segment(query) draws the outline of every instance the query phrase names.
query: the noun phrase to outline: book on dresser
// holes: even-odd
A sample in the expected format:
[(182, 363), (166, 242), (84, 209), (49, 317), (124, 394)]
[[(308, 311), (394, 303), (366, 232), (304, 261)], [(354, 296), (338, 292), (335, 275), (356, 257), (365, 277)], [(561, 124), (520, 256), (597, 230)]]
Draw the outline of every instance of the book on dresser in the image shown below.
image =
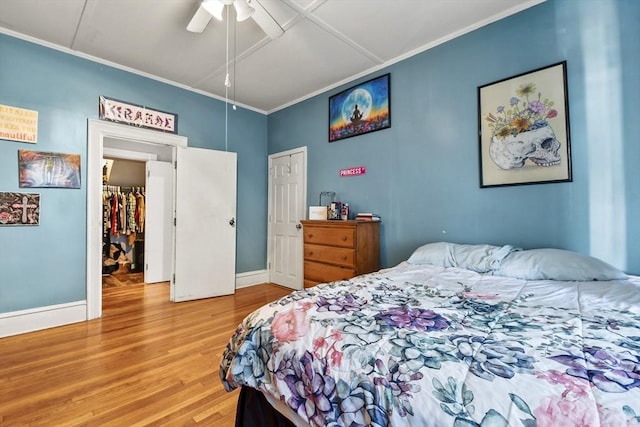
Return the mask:
[(359, 221), (380, 221), (381, 219), (379, 215), (372, 213), (357, 213), (355, 219)]
[(358, 275), (369, 273), (379, 270), (379, 222), (371, 221), (343, 220), (303, 220), (303, 239), (304, 287), (307, 288), (322, 283), (349, 279)]

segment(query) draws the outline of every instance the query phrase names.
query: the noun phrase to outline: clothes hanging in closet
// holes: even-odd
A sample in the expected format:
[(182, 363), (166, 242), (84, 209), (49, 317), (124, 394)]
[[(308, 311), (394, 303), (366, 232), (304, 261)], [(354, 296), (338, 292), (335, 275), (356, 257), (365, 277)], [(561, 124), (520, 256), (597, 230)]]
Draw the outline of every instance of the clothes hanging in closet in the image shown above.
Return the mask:
[(111, 186), (104, 186), (103, 191), (103, 234), (116, 236), (121, 234), (130, 235), (136, 233), (140, 233), (144, 231), (145, 200), (144, 191), (144, 187), (134, 187), (124, 191), (121, 187)]
[(124, 188), (117, 186), (103, 185), (103, 259), (102, 274), (109, 274), (128, 273), (134, 271), (139, 271), (143, 263), (136, 254), (130, 256), (128, 252), (144, 247), (141, 234), (144, 230), (145, 202), (145, 194), (144, 187), (138, 187)]

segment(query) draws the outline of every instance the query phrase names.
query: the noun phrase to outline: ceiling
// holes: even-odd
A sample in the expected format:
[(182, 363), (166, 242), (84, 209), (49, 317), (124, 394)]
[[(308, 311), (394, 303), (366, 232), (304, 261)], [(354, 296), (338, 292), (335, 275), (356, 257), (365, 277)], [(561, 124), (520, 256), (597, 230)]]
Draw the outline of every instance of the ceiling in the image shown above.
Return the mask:
[[(186, 27), (199, 6), (199, 0), (0, 0), (0, 32), (35, 42), (153, 78), (264, 113), (270, 113), (368, 74), (458, 36), (539, 3), (545, 0), (257, 0), (285, 30), (284, 36), (271, 40), (251, 18), (236, 24), (234, 8), (228, 6), (230, 19), (222, 22), (212, 19), (202, 33), (188, 32)], [(228, 71), (231, 87), (224, 86)]]

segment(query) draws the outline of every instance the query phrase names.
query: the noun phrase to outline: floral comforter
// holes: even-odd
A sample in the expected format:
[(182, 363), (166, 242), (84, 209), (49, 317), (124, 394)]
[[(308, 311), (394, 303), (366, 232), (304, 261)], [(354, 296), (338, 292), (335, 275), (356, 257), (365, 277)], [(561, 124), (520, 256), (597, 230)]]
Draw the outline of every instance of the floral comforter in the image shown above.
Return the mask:
[(625, 281), (584, 282), (528, 281), (479, 274), (468, 270), (403, 263), (396, 267), (346, 281), (329, 283), (293, 293), (252, 313), (241, 323), (228, 344), (221, 361), (220, 375), (227, 391), (242, 386), (253, 387), (280, 400), (313, 426), (613, 426), (640, 426), (640, 278), (634, 276)]

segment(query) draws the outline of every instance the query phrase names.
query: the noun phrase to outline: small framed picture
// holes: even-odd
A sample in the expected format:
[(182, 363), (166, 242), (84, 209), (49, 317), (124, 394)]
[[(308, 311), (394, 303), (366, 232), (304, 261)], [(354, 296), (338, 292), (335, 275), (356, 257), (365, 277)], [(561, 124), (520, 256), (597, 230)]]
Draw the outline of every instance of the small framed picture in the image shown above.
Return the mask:
[(390, 74), (386, 74), (345, 90), (329, 98), (329, 143), (352, 137), (388, 128), (391, 126), (390, 102)]
[(0, 192), (0, 226), (9, 225), (39, 225), (40, 209), (40, 194), (34, 193), (6, 192)]
[(80, 154), (71, 154), (25, 150), (18, 150), (19, 184), (21, 188), (29, 187), (52, 188), (68, 188), (79, 189), (81, 186), (80, 167)]
[(566, 61), (558, 63), (478, 87), (479, 125), (480, 186), (484, 187), (561, 182), (572, 181), (568, 99), (567, 94)]

